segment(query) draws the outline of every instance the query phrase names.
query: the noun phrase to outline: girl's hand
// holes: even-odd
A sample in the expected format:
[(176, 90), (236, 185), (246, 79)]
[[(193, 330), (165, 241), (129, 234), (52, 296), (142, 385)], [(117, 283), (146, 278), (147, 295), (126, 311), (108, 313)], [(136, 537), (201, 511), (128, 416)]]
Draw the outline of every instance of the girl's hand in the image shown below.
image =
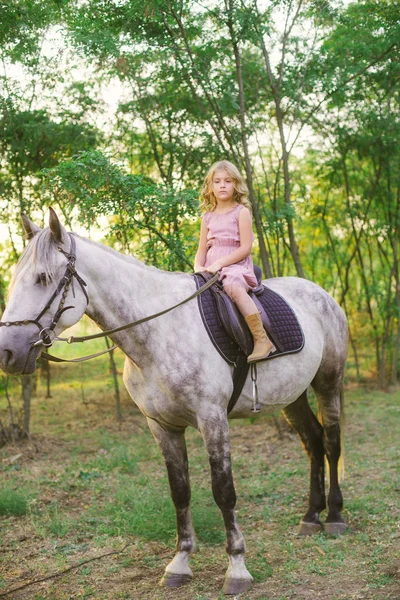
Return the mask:
[(221, 270), (223, 267), (223, 266), (220, 261), (216, 261), (206, 268), (206, 272), (207, 271), (211, 273), (214, 274)]

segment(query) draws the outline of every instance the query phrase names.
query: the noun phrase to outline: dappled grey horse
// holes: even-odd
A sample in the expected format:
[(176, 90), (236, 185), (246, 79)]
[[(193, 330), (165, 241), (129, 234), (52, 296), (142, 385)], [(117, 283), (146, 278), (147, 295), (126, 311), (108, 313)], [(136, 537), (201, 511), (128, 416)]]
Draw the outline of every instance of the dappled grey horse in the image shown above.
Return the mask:
[[(191, 301), (162, 316), (111, 336), (125, 354), (124, 381), (131, 396), (145, 417), (165, 459), (177, 520), (177, 550), (163, 577), (163, 583), (176, 588), (192, 578), (189, 559), (196, 545), (190, 510), (190, 488), (185, 437), (185, 429), (190, 425), (201, 431), (209, 456), (214, 498), (222, 513), (226, 529), (229, 563), (223, 590), (226, 594), (235, 594), (250, 589), (252, 578), (245, 565), (245, 542), (236, 520), (235, 509), (236, 497), (232, 478), (227, 407), (232, 391), (232, 369), (214, 348), (203, 325), (196, 301)], [(54, 337), (77, 322), (85, 312), (103, 330), (109, 330), (167, 308), (191, 295), (195, 289), (194, 278), (188, 274), (163, 272), (106, 247), (65, 231), (55, 212), (51, 209), (48, 229), (41, 230), (24, 216), (23, 221), (27, 236), (30, 240), (16, 268), (11, 285), (8, 303), (0, 328), (0, 368), (8, 374), (32, 374), (44, 343), (50, 345)], [(340, 533), (347, 528), (341, 516), (342, 498), (338, 481), (338, 463), (341, 453), (340, 419), (343, 414), (343, 380), (347, 350), (347, 322), (344, 314), (335, 301), (320, 287), (304, 279), (288, 277), (266, 280), (264, 284), (285, 298), (291, 305), (304, 331), (305, 343), (302, 352), (261, 363), (258, 367), (259, 400), (264, 411), (282, 408), (287, 419), (298, 432), (310, 461), (311, 473), (308, 509), (300, 524), (300, 534), (311, 534), (321, 530), (320, 514), (326, 507), (324, 484), (324, 456), (328, 460), (330, 485), (327, 517), (323, 527), (329, 533)], [(252, 417), (252, 383), (249, 377), (229, 418)], [(307, 389), (311, 384), (317, 397), (321, 423), (317, 420), (307, 401)]]

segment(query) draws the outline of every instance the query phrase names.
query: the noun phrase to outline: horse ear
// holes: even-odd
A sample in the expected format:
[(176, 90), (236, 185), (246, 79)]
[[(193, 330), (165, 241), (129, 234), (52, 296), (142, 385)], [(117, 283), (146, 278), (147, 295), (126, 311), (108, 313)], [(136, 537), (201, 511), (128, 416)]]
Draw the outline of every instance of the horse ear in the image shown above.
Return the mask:
[(61, 243), (66, 234), (64, 227), (62, 226), (56, 213), (52, 207), (49, 207), (49, 227), (51, 231), (53, 236), (57, 242)]
[(37, 226), (23, 213), (21, 213), (21, 217), (22, 225), (26, 235), (26, 238), (29, 240), (33, 238), (41, 229)]

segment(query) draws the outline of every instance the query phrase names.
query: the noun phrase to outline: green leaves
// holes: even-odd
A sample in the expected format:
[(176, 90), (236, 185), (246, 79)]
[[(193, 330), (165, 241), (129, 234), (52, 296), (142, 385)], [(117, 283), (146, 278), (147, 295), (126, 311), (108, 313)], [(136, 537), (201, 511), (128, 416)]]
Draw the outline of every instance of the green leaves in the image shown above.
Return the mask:
[(147, 262), (165, 268), (180, 270), (191, 268), (192, 264), (187, 258), (184, 250), (193, 235), (192, 226), (198, 211), (197, 192), (192, 190), (179, 191), (170, 186), (157, 184), (147, 177), (129, 174), (99, 151), (81, 152), (76, 158), (62, 163), (56, 168), (44, 172), (51, 195), (56, 197), (66, 216), (70, 217), (74, 213), (88, 229), (96, 221), (107, 215), (108, 220), (110, 241), (118, 248), (135, 252)]
[(16, 111), (12, 109), (3, 111), (3, 116), (0, 120), (0, 143), (3, 157), (16, 169), (21, 170), (27, 175), (35, 173), (43, 168), (57, 164), (62, 156), (69, 155), (96, 142), (96, 132), (90, 125), (65, 122), (61, 123), (52, 120), (44, 110), (28, 111)]
[(40, 50), (43, 33), (49, 26), (59, 22), (61, 15), (60, 8), (69, 0), (51, 0), (47, 1), (39, 0), (14, 0), (11, 2), (4, 0), (0, 2), (1, 23), (0, 34), (0, 49), (10, 57), (11, 61), (31, 65), (37, 61), (37, 54)]

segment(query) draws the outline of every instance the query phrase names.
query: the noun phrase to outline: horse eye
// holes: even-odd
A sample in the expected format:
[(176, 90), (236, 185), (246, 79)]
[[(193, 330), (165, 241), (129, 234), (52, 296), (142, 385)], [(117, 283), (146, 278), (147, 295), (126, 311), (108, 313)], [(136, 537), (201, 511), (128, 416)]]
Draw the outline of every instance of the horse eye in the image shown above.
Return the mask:
[(36, 284), (45, 285), (47, 285), (49, 282), (45, 273), (41, 273), (37, 276), (36, 283)]

